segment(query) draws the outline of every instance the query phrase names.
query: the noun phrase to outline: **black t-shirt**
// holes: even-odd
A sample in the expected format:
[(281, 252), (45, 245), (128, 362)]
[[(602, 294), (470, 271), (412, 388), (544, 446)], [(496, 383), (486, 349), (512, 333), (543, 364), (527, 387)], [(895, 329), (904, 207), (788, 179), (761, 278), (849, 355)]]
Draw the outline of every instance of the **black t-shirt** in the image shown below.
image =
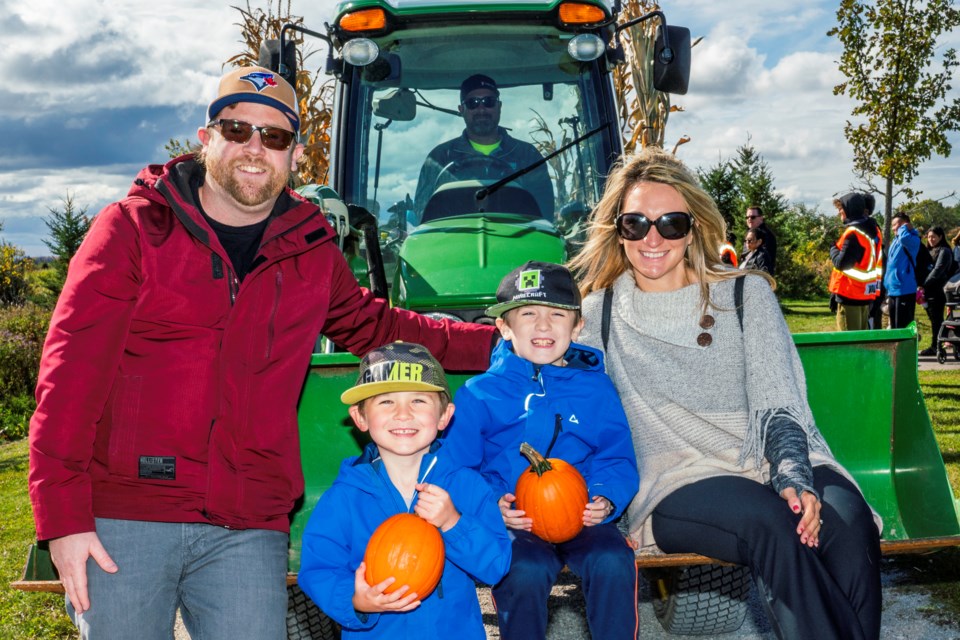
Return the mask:
[(204, 218), (212, 228), (231, 261), (238, 280), (242, 282), (249, 271), (259, 249), (266, 226), (276, 211), (262, 221), (251, 225), (239, 226), (226, 225), (211, 218), (203, 209), (200, 203), (199, 190), (199, 184), (193, 182), (194, 200)]

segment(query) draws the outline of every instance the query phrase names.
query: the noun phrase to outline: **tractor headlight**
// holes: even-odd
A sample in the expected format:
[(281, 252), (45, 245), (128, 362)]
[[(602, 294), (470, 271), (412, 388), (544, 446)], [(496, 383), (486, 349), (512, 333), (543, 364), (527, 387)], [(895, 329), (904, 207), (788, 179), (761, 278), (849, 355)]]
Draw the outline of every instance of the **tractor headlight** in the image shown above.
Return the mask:
[(364, 67), (376, 60), (379, 55), (379, 48), (376, 43), (369, 39), (365, 38), (355, 38), (344, 43), (342, 50), (342, 57), (350, 64), (357, 67)]
[(594, 34), (578, 34), (569, 41), (567, 46), (567, 50), (571, 57), (579, 61), (585, 62), (594, 60), (600, 57), (605, 51), (605, 45), (601, 38)]

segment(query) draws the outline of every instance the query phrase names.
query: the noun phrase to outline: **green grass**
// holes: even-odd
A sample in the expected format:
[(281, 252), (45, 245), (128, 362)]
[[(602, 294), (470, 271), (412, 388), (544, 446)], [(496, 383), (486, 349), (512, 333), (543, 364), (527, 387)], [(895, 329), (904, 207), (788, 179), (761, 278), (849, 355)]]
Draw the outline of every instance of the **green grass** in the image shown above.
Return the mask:
[(4, 525), (0, 529), (0, 576), (3, 582), (0, 586), (0, 638), (12, 640), (24, 640), (66, 638), (75, 638), (78, 634), (64, 611), (64, 598), (55, 594), (21, 592), (8, 587), (9, 583), (20, 578), (28, 548), (35, 536), (31, 509), (27, 493), (27, 477), (28, 449), (26, 439), (0, 446), (0, 511)]
[[(3, 525), (0, 529), (0, 575), (7, 584), (20, 577), (28, 546), (34, 539), (32, 515), (27, 494), (27, 442), (0, 443), (0, 509)], [(0, 638), (15, 640), (74, 638), (77, 634), (64, 612), (63, 597), (59, 595), (21, 592), (9, 588), (0, 584)], [(911, 556), (885, 560), (895, 564), (902, 572), (903, 589), (918, 589), (933, 594), (934, 605), (928, 615), (946, 621), (960, 619), (960, 549), (955, 548), (927, 556)], [(920, 380), (933, 426), (955, 495), (960, 493), (960, 375), (955, 371), (920, 371)], [(825, 300), (817, 302), (785, 300), (781, 303), (791, 332), (797, 333), (834, 330), (834, 319)], [(924, 313), (920, 331), (929, 331)]]

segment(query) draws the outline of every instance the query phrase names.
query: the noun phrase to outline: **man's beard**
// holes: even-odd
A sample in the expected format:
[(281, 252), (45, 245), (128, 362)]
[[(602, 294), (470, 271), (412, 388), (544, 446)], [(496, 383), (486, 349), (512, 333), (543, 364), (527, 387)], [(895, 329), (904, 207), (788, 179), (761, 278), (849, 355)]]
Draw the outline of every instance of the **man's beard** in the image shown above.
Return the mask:
[(495, 118), (489, 117), (490, 118), (474, 119), (471, 123), (469, 132), (479, 137), (488, 137), (498, 132), (498, 124)]
[[(287, 184), (288, 176), (277, 173), (274, 167), (268, 164), (242, 159), (237, 159), (228, 164), (223, 162), (220, 158), (207, 156), (203, 158), (203, 163), (209, 176), (230, 196), (240, 204), (249, 207), (258, 206), (276, 198)], [(244, 184), (237, 177), (235, 168), (240, 165), (248, 165), (266, 170), (269, 179), (259, 187)]]

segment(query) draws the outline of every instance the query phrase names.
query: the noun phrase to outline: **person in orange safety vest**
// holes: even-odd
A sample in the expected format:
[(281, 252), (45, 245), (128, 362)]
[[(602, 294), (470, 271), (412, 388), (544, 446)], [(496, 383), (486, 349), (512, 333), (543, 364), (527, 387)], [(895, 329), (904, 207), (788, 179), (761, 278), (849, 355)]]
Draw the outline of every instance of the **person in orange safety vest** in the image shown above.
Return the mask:
[(879, 296), (882, 273), (882, 239), (879, 227), (874, 220), (866, 215), (866, 203), (864, 194), (851, 192), (833, 201), (844, 224), (844, 230), (834, 247), (830, 251), (833, 268), (828, 288), (831, 294), (831, 308), (836, 307), (837, 330), (868, 330), (868, 318), (872, 303)]

